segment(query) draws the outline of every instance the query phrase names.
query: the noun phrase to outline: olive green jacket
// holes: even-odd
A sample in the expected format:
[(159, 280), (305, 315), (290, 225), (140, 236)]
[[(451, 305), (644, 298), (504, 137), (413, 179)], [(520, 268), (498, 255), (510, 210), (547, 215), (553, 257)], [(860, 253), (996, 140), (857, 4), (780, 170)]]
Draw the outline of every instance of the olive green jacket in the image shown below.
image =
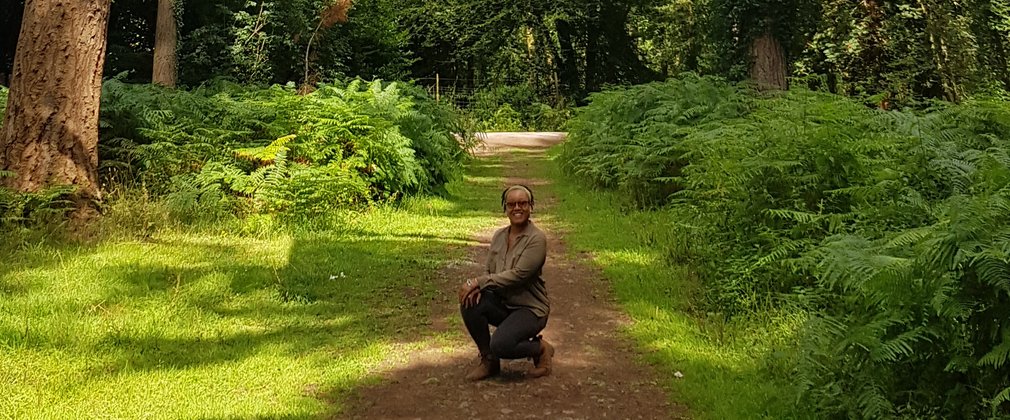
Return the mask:
[(528, 308), (538, 317), (546, 317), (550, 311), (550, 300), (547, 295), (545, 283), (542, 277), (542, 269), (546, 259), (547, 247), (546, 235), (530, 221), (524, 232), (517, 237), (511, 250), (507, 250), (509, 227), (500, 228), (492, 237), (486, 268), (486, 274), (478, 279), (480, 289), (493, 291), (509, 309)]

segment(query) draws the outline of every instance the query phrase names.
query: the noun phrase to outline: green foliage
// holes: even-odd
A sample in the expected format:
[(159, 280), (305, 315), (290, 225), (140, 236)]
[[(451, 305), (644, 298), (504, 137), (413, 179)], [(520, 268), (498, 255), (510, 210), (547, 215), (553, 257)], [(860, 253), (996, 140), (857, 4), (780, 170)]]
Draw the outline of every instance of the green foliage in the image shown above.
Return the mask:
[(571, 116), (571, 109), (562, 101), (554, 106), (544, 103), (529, 84), (505, 85), (492, 88), (479, 89), (471, 95), (448, 94), (446, 99), (455, 102), (466, 116), (474, 121), (476, 130), (481, 131), (515, 132), (520, 131), (559, 131)]
[[(909, 147), (882, 164), (890, 173), (843, 192), (853, 196), (853, 209), (858, 221), (848, 233), (828, 238), (801, 259), (818, 280), (810, 295), (822, 309), (804, 331), (803, 357), (799, 370), (806, 398), (829, 412), (850, 415), (905, 415), (955, 417), (1006, 416), (1008, 406), (999, 398), (1009, 384), (1010, 367), (1007, 363), (1010, 325), (1010, 276), (1008, 271), (1010, 227), (1004, 219), (1010, 207), (1010, 147), (1004, 139), (1010, 132), (1010, 110), (1002, 103), (978, 102), (921, 115), (889, 114), (884, 127), (909, 138)], [(859, 390), (856, 396), (837, 395), (834, 391), (848, 386)]]
[(710, 78), (687, 75), (680, 79), (607, 91), (590, 96), (593, 105), (580, 109), (568, 125), (571, 136), (564, 146), (562, 158), (567, 169), (604, 187), (612, 187), (624, 192), (640, 205), (647, 206), (664, 202), (669, 194), (680, 187), (674, 182), (684, 164), (681, 156), (685, 151), (679, 141), (710, 123), (738, 117), (746, 112), (749, 106), (743, 97), (727, 84)]
[[(445, 184), (459, 176), (469, 141), (449, 109), (431, 100), (420, 89), (397, 83), (351, 81), (347, 86), (325, 86), (310, 95), (298, 96), (291, 87), (249, 88), (221, 82), (190, 91), (172, 91), (150, 86), (128, 85), (113, 79), (104, 85), (101, 146), (104, 177), (113, 183), (137, 183), (158, 197), (168, 192), (173, 214), (185, 220), (211, 217), (237, 210), (307, 216), (319, 214), (333, 208), (351, 206), (409, 195), (441, 191)], [(457, 141), (456, 133), (463, 133), (464, 142)]]
[[(354, 0), (344, 23), (322, 26), (324, 13), (336, 0), (225, 0), (210, 2), (191, 1), (178, 5), (180, 82), (191, 87), (222, 76), (243, 83), (292, 83), (311, 85), (354, 77), (369, 79), (450, 79), (466, 90), (493, 88), (519, 79), (527, 82), (541, 101), (555, 106), (558, 98), (581, 102), (587, 94), (615, 85), (642, 83), (688, 71), (740, 80), (750, 77), (755, 39), (769, 34), (780, 44), (784, 70), (796, 83), (853, 96), (885, 108), (915, 105), (937, 98), (959, 101), (978, 95), (1006, 95), (1010, 85), (1010, 4), (1005, 0), (925, 0), (867, 1), (831, 0), (574, 0), (501, 2), (496, 0)], [(152, 68), (156, 11), (152, 0), (117, 0), (111, 9), (105, 74), (127, 73), (130, 82), (149, 82)], [(0, 74), (10, 74), (24, 0), (0, 0), (0, 9), (14, 11), (1, 18)]]
[(704, 9), (701, 13), (704, 30), (698, 31), (705, 41), (709, 56), (706, 60), (700, 63), (701, 70), (708, 70), (735, 80), (741, 80), (750, 76), (753, 41), (765, 34), (771, 35), (781, 43), (786, 57), (795, 56), (805, 45), (808, 37), (820, 14), (820, 2), (799, 0), (709, 0), (704, 3)]
[[(397, 2), (389, 0), (355, 0), (346, 22), (321, 28), (316, 32), (325, 8), (333, 4), (332, 0), (265, 1), (224, 0), (212, 2), (178, 2), (179, 40), (179, 77), (181, 83), (194, 86), (216, 78), (225, 77), (244, 83), (269, 83), (304, 82), (307, 50), (310, 82), (341, 80), (350, 77), (398, 79), (405, 75), (410, 61), (405, 45), (407, 37), (396, 25)], [(149, 82), (152, 68), (157, 6), (149, 0), (117, 0), (112, 7), (106, 74), (129, 72), (128, 81)]]
[[(527, 81), (531, 89), (541, 98), (562, 96), (577, 99), (607, 84), (617, 84), (649, 80), (656, 75), (644, 65), (634, 38), (627, 30), (632, 11), (644, 7), (650, 1), (636, 0), (603, 1), (599, 0), (579, 0), (502, 2), (481, 0), (425, 0), (403, 2), (399, 19), (400, 25), (409, 35), (409, 49), (417, 59), (412, 69), (415, 77), (431, 78), (441, 74), (442, 80), (458, 80), (462, 88), (469, 90), (505, 85), (518, 80)], [(514, 103), (511, 107), (522, 113)]]
[(705, 22), (706, 3), (701, 1), (656, 1), (651, 6), (638, 9), (631, 17), (632, 33), (637, 35), (639, 49), (645, 58), (646, 65), (664, 77), (689, 71), (696, 71), (703, 67), (703, 50), (707, 48)]
[(811, 32), (809, 43), (797, 62), (797, 74), (803, 76), (815, 74), (827, 76), (827, 88), (833, 91), (861, 97), (885, 108), (898, 104), (915, 103), (925, 98), (963, 99), (967, 94), (986, 92), (1000, 74), (988, 71), (979, 72), (979, 60), (986, 55), (1002, 55), (1002, 46), (996, 45), (988, 52), (979, 51), (980, 43), (994, 34), (977, 25), (983, 22), (998, 23), (997, 16), (987, 16), (972, 11), (988, 1), (960, 3), (925, 1), (867, 2), (854, 7), (848, 1), (822, 1), (822, 17), (817, 29)]
[(715, 80), (686, 76), (673, 81), (602, 93), (570, 123), (571, 137), (561, 156), (567, 169), (599, 186), (616, 189), (643, 206), (665, 205), (673, 220), (666, 235), (679, 240), (661, 242), (670, 263), (692, 263), (706, 291), (701, 303), (707, 310), (737, 314), (757, 313), (772, 305), (799, 306), (810, 315), (791, 359), (802, 405), (830, 417), (971, 417), (1008, 415), (1005, 391), (1010, 384), (1010, 311), (1010, 226), (1005, 219), (1010, 206), (1010, 107), (1001, 102), (975, 101), (959, 106), (939, 105), (926, 112), (881, 112), (837, 96), (795, 90), (783, 96), (762, 98)]

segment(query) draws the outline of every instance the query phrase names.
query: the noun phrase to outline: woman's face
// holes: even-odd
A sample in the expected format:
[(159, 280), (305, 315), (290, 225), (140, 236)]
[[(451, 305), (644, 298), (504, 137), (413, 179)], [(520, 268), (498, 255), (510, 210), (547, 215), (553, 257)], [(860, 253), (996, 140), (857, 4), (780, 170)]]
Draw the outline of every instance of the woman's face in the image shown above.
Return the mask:
[(517, 189), (509, 192), (506, 197), (505, 211), (512, 225), (521, 225), (526, 223), (529, 219), (531, 213), (532, 207), (529, 196), (525, 190)]

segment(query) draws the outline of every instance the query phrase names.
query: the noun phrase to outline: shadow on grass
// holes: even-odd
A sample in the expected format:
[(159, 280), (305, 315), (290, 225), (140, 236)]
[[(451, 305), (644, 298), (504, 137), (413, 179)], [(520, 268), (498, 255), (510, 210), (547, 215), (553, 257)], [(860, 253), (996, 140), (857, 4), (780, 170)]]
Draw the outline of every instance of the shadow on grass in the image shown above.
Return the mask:
[(79, 258), (96, 252), (84, 246), (41, 243), (31, 248), (18, 251), (6, 251), (0, 252), (0, 297), (18, 295), (28, 293), (31, 287), (18, 276), (25, 271), (49, 269), (63, 263), (65, 260)]
[[(183, 268), (166, 265), (129, 265), (118, 267), (109, 274), (118, 287), (110, 288), (106, 300), (111, 305), (128, 305), (133, 301), (153, 298), (167, 300), (186, 311), (215, 314), (219, 321), (250, 326), (254, 331), (228, 332), (205, 336), (188, 334), (181, 336), (170, 335), (173, 320), (166, 320), (166, 328), (140, 334), (130, 331), (109, 334), (96, 344), (102, 351), (114, 356), (105, 369), (110, 373), (134, 369), (180, 369), (199, 365), (239, 361), (269, 348), (297, 358), (330, 346), (348, 348), (404, 341), (404, 335), (428, 325), (428, 301), (437, 293), (431, 279), (438, 267), (453, 251), (444, 244), (435, 244), (431, 241), (363, 240), (357, 237), (318, 235), (294, 239), (286, 266), (277, 269), (214, 258), (239, 252), (234, 247), (203, 245), (199, 253), (213, 257), (205, 268)], [(210, 293), (200, 293), (201, 283), (213, 285), (215, 279), (224, 285)], [(416, 275), (419, 269), (432, 275)], [(182, 324), (178, 328), (186, 329), (194, 326)]]

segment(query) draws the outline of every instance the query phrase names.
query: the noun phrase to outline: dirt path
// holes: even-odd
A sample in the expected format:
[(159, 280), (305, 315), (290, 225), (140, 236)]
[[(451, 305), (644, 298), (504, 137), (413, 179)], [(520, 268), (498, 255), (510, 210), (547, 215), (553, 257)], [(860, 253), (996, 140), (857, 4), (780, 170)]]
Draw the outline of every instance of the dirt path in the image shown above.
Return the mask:
[[(653, 419), (687, 418), (687, 409), (667, 402), (667, 397), (657, 385), (655, 373), (636, 362), (631, 343), (621, 337), (618, 329), (629, 321), (615, 308), (606, 284), (584, 258), (567, 256), (564, 243), (555, 228), (537, 217), (550, 214), (556, 197), (538, 194), (533, 218), (549, 235), (549, 252), (544, 274), (552, 300), (552, 313), (543, 336), (556, 346), (553, 375), (543, 378), (526, 380), (522, 373), (533, 366), (529, 360), (503, 361), (503, 374), (495, 379), (475, 383), (464, 381), (465, 371), (476, 363), (476, 350), (468, 337), (443, 346), (412, 351), (409, 359), (388, 363), (383, 384), (361, 390), (349, 403), (346, 417), (358, 419)], [(477, 234), (482, 246), (469, 248), (466, 263), (445, 268), (441, 287), (443, 293), (432, 309), (434, 329), (462, 329), (454, 294), (461, 280), (479, 274), (491, 231)], [(537, 154), (561, 140), (564, 136), (554, 133), (490, 135), (483, 153), (498, 153), (507, 148), (521, 148)], [(510, 183), (525, 183), (535, 191), (548, 180), (529, 178), (529, 154), (502, 154)]]

